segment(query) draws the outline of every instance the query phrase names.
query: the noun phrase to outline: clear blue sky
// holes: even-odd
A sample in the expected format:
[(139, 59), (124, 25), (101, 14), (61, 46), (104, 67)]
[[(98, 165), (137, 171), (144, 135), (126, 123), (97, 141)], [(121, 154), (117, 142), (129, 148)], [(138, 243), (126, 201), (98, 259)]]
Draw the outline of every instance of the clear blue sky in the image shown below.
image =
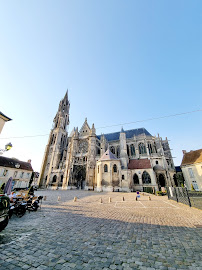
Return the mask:
[[(0, 147), (4, 147), (5, 143), (11, 141), (14, 147), (4, 155), (25, 160), (31, 159), (34, 170), (39, 171), (48, 136), (22, 139), (3, 139), (18, 136), (48, 134), (52, 126), (52, 121), (57, 111), (59, 102), (68, 88), (71, 105), (70, 110), (70, 132), (75, 125), (80, 128), (86, 116), (90, 125), (94, 122), (96, 127), (136, 121), (149, 118), (195, 110), (202, 108), (202, 1), (184, 1), (143, 0), (121, 1), (116, 0), (54, 1), (20, 1), (0, 1), (0, 111), (14, 119), (5, 125), (0, 137)], [(125, 125), (124, 129), (144, 127), (153, 135), (159, 133), (161, 137), (170, 139), (170, 145), (174, 159), (175, 165), (180, 165), (182, 157), (182, 149), (191, 150), (202, 148), (202, 111), (192, 114), (140, 123)], [(122, 126), (97, 130), (97, 134), (111, 132), (120, 130)]]

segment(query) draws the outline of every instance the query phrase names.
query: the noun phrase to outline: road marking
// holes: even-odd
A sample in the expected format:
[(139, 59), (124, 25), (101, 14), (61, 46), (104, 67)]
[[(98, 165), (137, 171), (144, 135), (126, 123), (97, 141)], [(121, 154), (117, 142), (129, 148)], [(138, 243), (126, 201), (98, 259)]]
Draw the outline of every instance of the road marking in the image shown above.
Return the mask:
[(139, 203), (143, 205), (144, 208), (149, 208), (147, 207), (140, 201), (138, 201)]
[(176, 208), (180, 208), (179, 207), (172, 204), (168, 202), (164, 201), (163, 202), (168, 204)]
[[(131, 201), (116, 201), (114, 205), (115, 208), (126, 209), (130, 209), (139, 208), (144, 209), (142, 208), (149, 209), (149, 208), (156, 209), (170, 209), (174, 208), (178, 209), (180, 208), (170, 203), (163, 201), (162, 202), (166, 203), (167, 204), (171, 206), (145, 206), (143, 202), (139, 201), (136, 202), (138, 202), (140, 206), (135, 205), (133, 204), (133, 206), (127, 206), (123, 204), (131, 203), (137, 203), (133, 200), (129, 200)], [(161, 204), (161, 201), (156, 201), (155, 202), (160, 202)], [(118, 205), (118, 204), (122, 204), (123, 205)], [(153, 204), (154, 201), (152, 201)]]

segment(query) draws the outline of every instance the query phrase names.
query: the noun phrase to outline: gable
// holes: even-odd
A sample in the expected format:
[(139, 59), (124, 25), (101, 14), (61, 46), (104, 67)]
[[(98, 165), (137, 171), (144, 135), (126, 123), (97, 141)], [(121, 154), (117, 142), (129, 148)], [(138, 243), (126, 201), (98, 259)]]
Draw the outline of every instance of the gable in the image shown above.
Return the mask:
[(79, 135), (82, 136), (89, 135), (90, 133), (90, 128), (87, 122), (87, 118), (86, 118), (79, 132)]

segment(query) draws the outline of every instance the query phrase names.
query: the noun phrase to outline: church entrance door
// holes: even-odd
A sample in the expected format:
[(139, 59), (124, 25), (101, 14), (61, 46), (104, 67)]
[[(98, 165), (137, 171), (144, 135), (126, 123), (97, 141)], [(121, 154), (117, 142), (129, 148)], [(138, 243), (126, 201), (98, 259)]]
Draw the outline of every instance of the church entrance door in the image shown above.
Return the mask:
[(76, 185), (78, 189), (84, 189), (85, 187), (86, 171), (86, 167), (81, 165), (75, 165), (74, 168), (73, 173), (73, 177)]
[(163, 174), (160, 174), (159, 177), (159, 184), (160, 188), (167, 186), (166, 185), (166, 183), (165, 178)]

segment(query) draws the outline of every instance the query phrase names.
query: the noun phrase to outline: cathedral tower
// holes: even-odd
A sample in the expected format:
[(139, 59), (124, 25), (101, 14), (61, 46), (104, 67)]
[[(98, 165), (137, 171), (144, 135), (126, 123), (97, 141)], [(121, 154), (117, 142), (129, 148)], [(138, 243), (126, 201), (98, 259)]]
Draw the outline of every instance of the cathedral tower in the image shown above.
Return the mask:
[(47, 187), (49, 185), (57, 187), (62, 185), (64, 173), (65, 166), (65, 162), (68, 142), (68, 135), (67, 128), (69, 124), (69, 112), (70, 104), (68, 98), (68, 90), (63, 99), (60, 101), (58, 110), (55, 117), (53, 121), (53, 127), (50, 133), (48, 143), (44, 154), (44, 158), (42, 164), (39, 180), (39, 186)]

